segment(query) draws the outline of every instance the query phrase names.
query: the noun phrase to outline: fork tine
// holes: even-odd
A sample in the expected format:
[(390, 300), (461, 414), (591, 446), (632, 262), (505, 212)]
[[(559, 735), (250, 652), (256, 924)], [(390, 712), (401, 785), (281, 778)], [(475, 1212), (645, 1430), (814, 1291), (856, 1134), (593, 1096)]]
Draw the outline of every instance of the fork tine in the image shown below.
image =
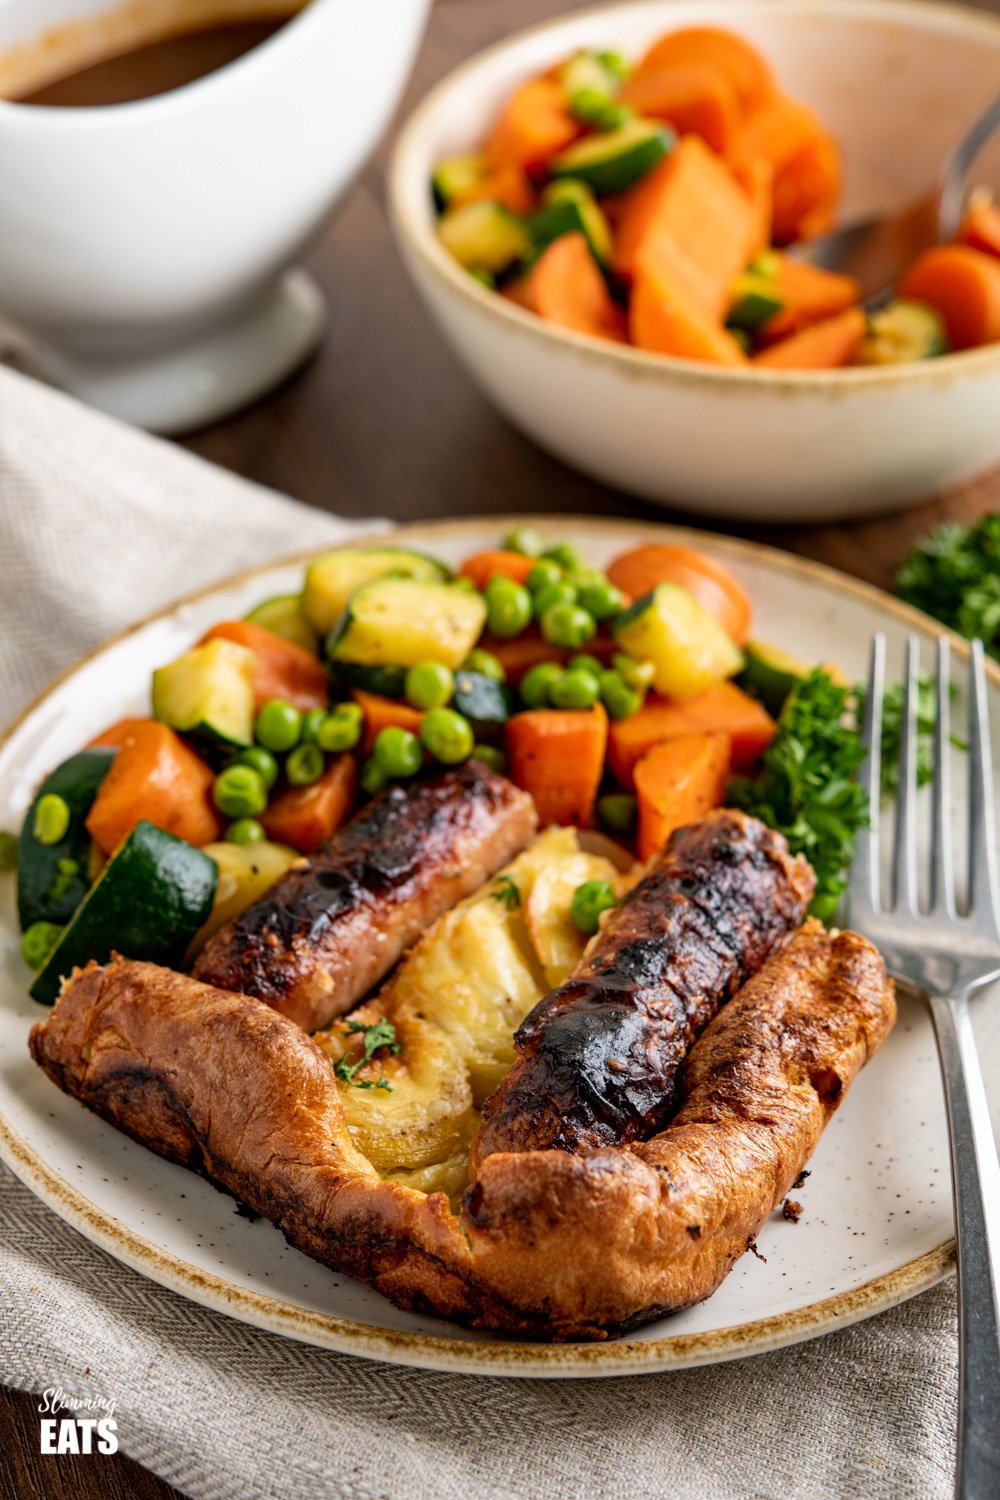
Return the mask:
[(880, 877), (880, 825), (881, 743), (886, 651), (885, 633), (878, 632), (873, 636), (869, 665), (869, 671), (861, 738), (867, 754), (859, 769), (858, 777), (868, 796), (869, 808), (869, 824), (858, 831), (852, 864), (849, 892), (849, 905), (852, 923), (863, 922), (865, 914), (876, 915), (881, 912)]
[(956, 913), (950, 814), (951, 802), (951, 760), (950, 643), (942, 636), (937, 642), (937, 672), (932, 801), (932, 826), (930, 892), (930, 912), (944, 911), (951, 918)]
[(917, 824), (916, 809), (917, 703), (919, 656), (919, 639), (911, 635), (907, 641), (900, 758), (894, 835), (892, 888), (895, 908), (904, 910), (913, 916), (919, 914), (916, 834)]
[(977, 923), (993, 934), (997, 932), (1000, 921), (997, 910), (996, 834), (993, 804), (993, 776), (988, 704), (983, 643), (976, 639), (972, 644), (970, 671), (969, 777), (969, 915), (977, 917)]

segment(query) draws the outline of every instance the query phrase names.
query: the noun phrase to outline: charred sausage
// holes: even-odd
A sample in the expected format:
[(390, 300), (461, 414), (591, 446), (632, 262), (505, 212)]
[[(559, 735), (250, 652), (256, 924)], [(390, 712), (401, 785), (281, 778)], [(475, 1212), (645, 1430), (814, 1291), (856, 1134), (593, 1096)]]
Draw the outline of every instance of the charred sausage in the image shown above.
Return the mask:
[(572, 1151), (604, 1145), (621, 1145), (659, 1130), (675, 1109), (678, 1074), (691, 1045), (719, 1008), (801, 923), (814, 887), (813, 873), (804, 859), (791, 857), (783, 837), (738, 811), (722, 810), (674, 834), (650, 871), (607, 922), (574, 975), (535, 1006), (514, 1036), (519, 1058), (484, 1106), (474, 1160), (495, 1152), (557, 1148)]
[(479, 886), (523, 848), (535, 833), (536, 819), (531, 798), (475, 760), (429, 779), (388, 789), (345, 825), (316, 855), (293, 866), (263, 898), (219, 931), (208, 943), (195, 963), (195, 977), (224, 989), (255, 996), (310, 1031), (324, 1027), (358, 1001), (384, 975), (430, 923)]

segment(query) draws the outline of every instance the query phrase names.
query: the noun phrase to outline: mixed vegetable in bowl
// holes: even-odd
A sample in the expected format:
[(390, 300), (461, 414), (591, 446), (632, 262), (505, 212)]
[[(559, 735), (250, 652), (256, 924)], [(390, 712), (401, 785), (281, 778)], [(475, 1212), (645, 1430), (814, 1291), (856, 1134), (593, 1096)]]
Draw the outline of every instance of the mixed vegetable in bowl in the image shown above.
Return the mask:
[(1000, 209), (985, 192), (973, 197), (955, 244), (931, 248), (908, 269), (893, 300), (870, 315), (861, 308), (858, 283), (791, 257), (788, 248), (825, 232), (833, 225), (841, 187), (841, 147), (810, 109), (783, 94), (767, 61), (741, 37), (716, 27), (691, 27), (664, 34), (634, 64), (612, 51), (581, 51), (519, 85), (509, 96), (480, 151), (439, 161), (432, 180), (441, 243), (472, 276), (510, 301), (563, 328), (649, 351), (731, 368), (794, 370), (905, 363), (1000, 340)]
[[(17, 869), (19, 915), (34, 998), (50, 1004), (73, 967), (117, 953), (183, 967), (214, 932), (262, 896), (296, 860), (315, 851), (369, 798), (426, 770), (476, 758), (531, 793), (541, 826), (587, 828), (605, 839), (599, 873), (564, 891), (563, 916), (577, 934), (590, 935), (622, 893), (601, 864), (613, 839), (625, 864), (654, 856), (672, 831), (726, 802), (755, 812), (809, 857), (818, 877), (814, 913), (833, 916), (856, 831), (868, 814), (855, 774), (861, 753), (856, 725), (861, 695), (833, 667), (811, 667), (752, 637), (753, 603), (734, 575), (712, 556), (685, 546), (649, 543), (628, 549), (602, 570), (586, 566), (573, 548), (521, 526), (495, 548), (474, 552), (453, 572), (435, 557), (394, 545), (339, 549), (308, 564), (300, 593), (264, 600), (244, 619), (217, 622), (181, 656), (151, 673), (151, 714), (119, 720), (53, 770), (36, 791), (19, 838), (3, 836), (0, 864)], [(890, 702), (884, 723), (890, 736), (900, 719)], [(497, 889), (495, 900), (517, 902), (523, 893)]]

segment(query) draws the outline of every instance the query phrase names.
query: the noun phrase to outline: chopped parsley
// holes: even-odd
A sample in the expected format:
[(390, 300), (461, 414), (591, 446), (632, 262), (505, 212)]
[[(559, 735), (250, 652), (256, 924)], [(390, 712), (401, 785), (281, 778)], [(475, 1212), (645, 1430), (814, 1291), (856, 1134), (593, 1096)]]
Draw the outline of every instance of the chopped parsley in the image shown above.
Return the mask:
[(401, 1052), (401, 1046), (396, 1040), (395, 1026), (384, 1017), (377, 1022), (367, 1026), (359, 1022), (347, 1022), (346, 1031), (347, 1035), (358, 1034), (363, 1037), (362, 1054), (355, 1063), (348, 1063), (346, 1051), (333, 1065), (335, 1076), (353, 1087), (362, 1088), (377, 1088), (391, 1092), (392, 1086), (384, 1076), (374, 1079), (358, 1079), (355, 1075), (371, 1061), (377, 1052), (384, 1050), (395, 1056)]
[(499, 875), (494, 882), (494, 886), (490, 893), (491, 898), (499, 902), (508, 910), (513, 910), (520, 906), (521, 902), (520, 890), (512, 877), (508, 875)]
[(991, 655), (1000, 661), (1000, 512), (987, 513), (968, 528), (953, 522), (942, 524), (920, 541), (903, 563), (895, 579), (898, 596), (970, 639), (980, 637)]

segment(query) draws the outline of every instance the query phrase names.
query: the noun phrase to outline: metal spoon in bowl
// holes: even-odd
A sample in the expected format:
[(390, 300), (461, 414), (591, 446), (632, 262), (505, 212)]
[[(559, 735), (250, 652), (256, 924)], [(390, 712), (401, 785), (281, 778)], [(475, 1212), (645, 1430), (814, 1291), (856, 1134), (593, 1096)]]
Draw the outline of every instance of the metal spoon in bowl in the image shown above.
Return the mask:
[(965, 180), (973, 161), (1000, 125), (1000, 95), (983, 112), (947, 156), (934, 189), (928, 194), (889, 219), (868, 219), (831, 232), (799, 246), (790, 247), (786, 253), (821, 268), (853, 275), (859, 282), (864, 303), (877, 305), (895, 284), (909, 263), (928, 247), (953, 240), (960, 225), (965, 193)]

